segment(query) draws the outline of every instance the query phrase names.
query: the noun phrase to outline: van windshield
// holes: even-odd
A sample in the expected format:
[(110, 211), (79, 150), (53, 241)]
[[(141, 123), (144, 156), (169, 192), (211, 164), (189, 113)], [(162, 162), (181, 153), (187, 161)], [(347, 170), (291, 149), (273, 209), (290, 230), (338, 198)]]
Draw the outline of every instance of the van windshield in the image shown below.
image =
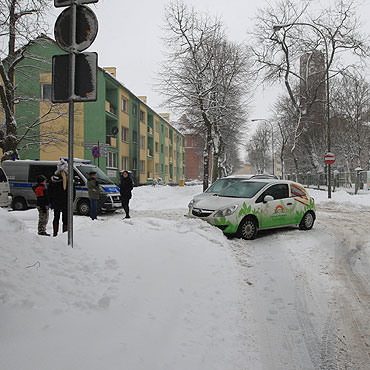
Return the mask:
[(113, 184), (112, 180), (108, 178), (100, 168), (96, 167), (81, 165), (76, 165), (76, 168), (83, 174), (86, 179), (90, 179), (90, 175), (89, 175), (91, 171), (95, 171), (96, 173), (96, 177), (100, 184), (107, 185)]

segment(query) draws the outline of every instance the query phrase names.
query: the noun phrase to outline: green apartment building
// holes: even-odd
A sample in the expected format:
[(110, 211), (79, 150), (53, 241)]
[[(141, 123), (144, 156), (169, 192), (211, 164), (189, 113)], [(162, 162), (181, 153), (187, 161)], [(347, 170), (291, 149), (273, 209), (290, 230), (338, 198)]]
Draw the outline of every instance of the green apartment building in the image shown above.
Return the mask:
[[(185, 137), (169, 123), (168, 115), (156, 113), (148, 104), (146, 97), (138, 97), (116, 79), (116, 68), (102, 68), (98, 67), (98, 98), (96, 102), (75, 103), (75, 120), (74, 147), (75, 157), (87, 159), (98, 165), (113, 181), (119, 182), (119, 171), (128, 170), (132, 172), (138, 183), (144, 184), (160, 178), (169, 183), (178, 183), (185, 178)], [(64, 53), (53, 40), (43, 36), (27, 46), (27, 52), (33, 59), (26, 58), (16, 76), (17, 96), (33, 97), (27, 101), (20, 100), (16, 107), (16, 114), (19, 131), (23, 130), (40, 117), (45, 122), (36, 128), (36, 135), (40, 135), (42, 145), (27, 145), (19, 151), (21, 159), (57, 160), (68, 155), (67, 142), (68, 116), (68, 104), (53, 105), (50, 101), (51, 93), (51, 56)], [(97, 160), (92, 155), (91, 146), (99, 144), (104, 155)], [(51, 144), (47, 139), (52, 134), (61, 141)]]

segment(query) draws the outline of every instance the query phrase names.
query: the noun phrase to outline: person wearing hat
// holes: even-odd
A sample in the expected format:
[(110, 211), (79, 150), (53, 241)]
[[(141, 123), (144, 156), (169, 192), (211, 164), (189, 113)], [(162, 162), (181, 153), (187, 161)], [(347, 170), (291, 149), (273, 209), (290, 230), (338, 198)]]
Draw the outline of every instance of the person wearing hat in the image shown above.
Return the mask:
[(96, 171), (92, 171), (89, 173), (90, 177), (87, 182), (89, 201), (90, 199), (90, 218), (93, 220), (97, 219), (98, 205), (98, 204), (100, 197), (100, 192), (99, 183), (97, 179), (96, 178)]
[(46, 177), (43, 175), (38, 175), (36, 179), (37, 183), (33, 188), (36, 195), (37, 203), (37, 207), (39, 215), (38, 228), (38, 235), (49, 236), (51, 235), (46, 232), (46, 227), (48, 223), (49, 217), (49, 210), (48, 212), (49, 200), (46, 185)]
[(67, 178), (61, 174), (56, 172), (55, 174), (51, 176), (51, 180), (48, 188), (48, 192), (51, 206), (54, 212), (53, 227), (53, 235), (55, 238), (58, 234), (59, 228), (60, 215), (62, 215), (62, 228), (63, 232), (68, 231), (68, 216), (67, 212), (68, 206), (68, 196), (67, 181), (63, 180)]
[(125, 211), (126, 215), (125, 218), (128, 219), (130, 218), (129, 211), (129, 202), (132, 196), (133, 183), (131, 179), (128, 171), (123, 171), (120, 183), (120, 190), (122, 206)]

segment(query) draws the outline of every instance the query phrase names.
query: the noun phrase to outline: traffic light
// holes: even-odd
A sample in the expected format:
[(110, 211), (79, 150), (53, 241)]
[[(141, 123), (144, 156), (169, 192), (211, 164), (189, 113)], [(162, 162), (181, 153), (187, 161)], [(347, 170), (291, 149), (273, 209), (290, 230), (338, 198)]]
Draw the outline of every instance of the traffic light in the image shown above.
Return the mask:
[[(67, 6), (72, 5), (73, 1), (71, 0), (54, 0), (54, 6), (57, 7), (63, 7)], [(79, 4), (83, 4), (94, 3), (98, 2), (98, 0), (78, 0)]]
[(97, 101), (97, 53), (82, 53), (76, 55), (75, 66), (74, 90), (71, 94), (69, 87), (70, 59), (69, 54), (54, 56), (52, 61), (53, 75), (52, 102), (57, 103), (68, 103), (72, 94), (74, 101), (82, 102)]
[[(70, 53), (69, 54), (54, 56), (52, 64), (52, 102), (57, 103), (63, 103), (72, 101), (79, 102), (97, 101), (97, 53), (80, 53), (91, 45), (96, 37), (98, 29), (98, 22), (96, 16), (92, 10), (83, 4), (98, 2), (98, 0), (54, 0), (54, 5), (58, 7), (71, 5), (60, 14), (55, 24), (54, 33), (56, 41), (60, 48)], [(74, 81), (74, 89), (71, 85), (70, 81)]]

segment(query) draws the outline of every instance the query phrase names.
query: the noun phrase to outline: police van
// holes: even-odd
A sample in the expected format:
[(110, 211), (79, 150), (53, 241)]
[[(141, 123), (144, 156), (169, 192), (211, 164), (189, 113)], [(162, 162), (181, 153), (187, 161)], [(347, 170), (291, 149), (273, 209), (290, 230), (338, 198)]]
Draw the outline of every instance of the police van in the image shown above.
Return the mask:
[[(36, 207), (36, 197), (34, 192), (31, 187), (36, 184), (36, 179), (38, 175), (44, 175), (49, 183), (51, 176), (56, 172), (58, 161), (19, 160), (7, 160), (2, 163), (3, 168), (8, 178), (10, 187), (10, 191), (12, 198), (12, 206), (13, 210), (23, 210)], [(91, 161), (78, 159), (74, 159), (74, 182), (75, 192), (74, 209), (78, 214), (85, 215), (89, 215), (90, 209), (90, 205), (88, 196), (87, 181), (89, 177), (89, 173), (93, 171), (97, 174), (97, 179), (100, 185), (101, 209), (110, 212), (122, 207), (119, 187), (114, 184), (104, 173), (99, 167), (91, 164)]]
[(10, 206), (11, 202), (10, 192), (9, 189), (9, 185), (7, 177), (3, 169), (0, 166), (0, 207), (6, 207)]

